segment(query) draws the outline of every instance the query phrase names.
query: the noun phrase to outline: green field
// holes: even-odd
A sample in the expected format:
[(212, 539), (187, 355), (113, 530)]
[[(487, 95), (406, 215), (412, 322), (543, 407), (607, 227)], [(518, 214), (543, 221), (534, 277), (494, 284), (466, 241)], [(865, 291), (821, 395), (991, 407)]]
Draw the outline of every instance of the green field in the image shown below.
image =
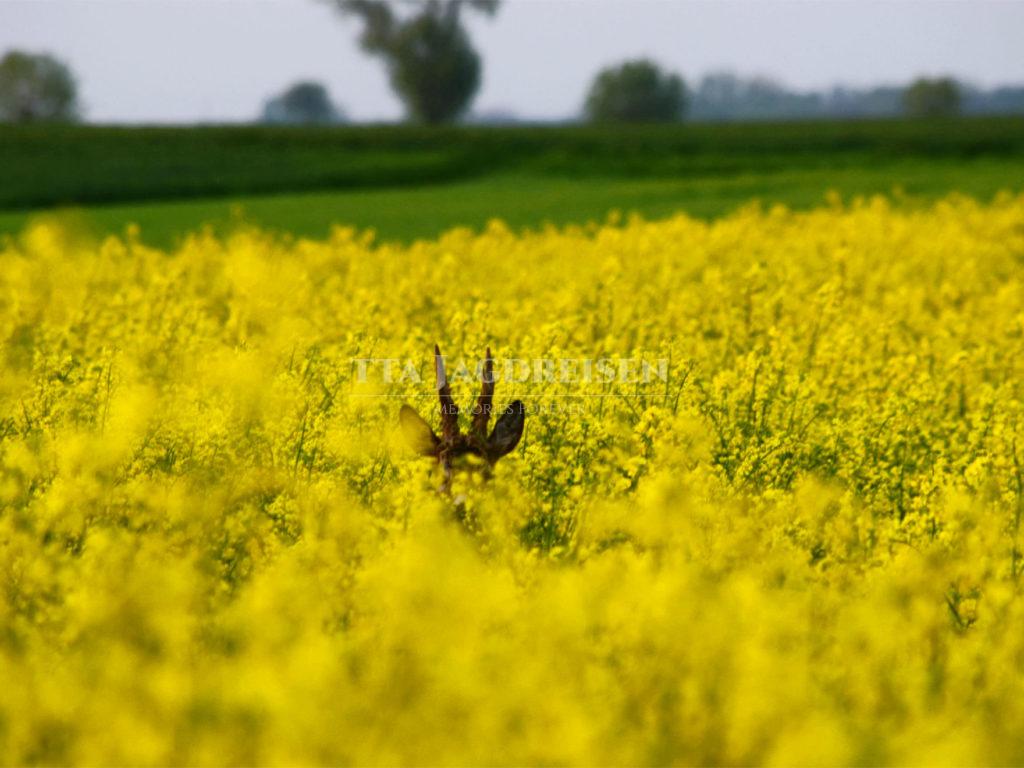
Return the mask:
[(613, 209), (656, 218), (681, 210), (703, 217), (717, 216), (755, 199), (801, 207), (818, 204), (830, 189), (849, 196), (896, 192), (911, 201), (932, 199), (954, 189), (984, 199), (1003, 189), (1021, 190), (1024, 177), (1024, 120), (1006, 118), (927, 122), (885, 121), (610, 128), (576, 127), (468, 128), (429, 129), (399, 126), (312, 129), (245, 127), (180, 128), (29, 127), (0, 129), (0, 155), (5, 181), (0, 188), (0, 233), (15, 233), (40, 212), (73, 211), (96, 233), (119, 232), (129, 223), (139, 223), (148, 241), (162, 245), (203, 224), (228, 229), (241, 218), (299, 235), (322, 236), (336, 223), (376, 229), (382, 238), (403, 240), (432, 236), (454, 225), (478, 226), (497, 216), (518, 227), (602, 219)]

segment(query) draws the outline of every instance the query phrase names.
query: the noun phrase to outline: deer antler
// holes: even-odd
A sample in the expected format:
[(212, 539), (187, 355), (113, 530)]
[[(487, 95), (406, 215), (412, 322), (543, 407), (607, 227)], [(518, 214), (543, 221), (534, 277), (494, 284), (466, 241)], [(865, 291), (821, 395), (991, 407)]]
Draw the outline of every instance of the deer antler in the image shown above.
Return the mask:
[(453, 461), (460, 456), (471, 454), (484, 459), (489, 467), (513, 450), (522, 438), (525, 422), (525, 406), (518, 400), (512, 402), (498, 419), (491, 433), (487, 436), (487, 426), (491, 415), (495, 384), (491, 352), (488, 346), (481, 372), (481, 390), (472, 413), (471, 431), (467, 434), (460, 433), (458, 421), (459, 410), (452, 395), (439, 346), (435, 345), (435, 373), (441, 413), (441, 437), (437, 436), (426, 421), (409, 406), (403, 404), (398, 418), (408, 443), (419, 455), (435, 457), (442, 469), (445, 477), (441, 490), (446, 491), (450, 483)]
[(490, 418), (495, 385), (493, 370), (493, 360), (488, 346), (481, 374), (481, 391), (473, 411), (472, 432), (482, 439), (486, 436), (487, 425)]
[(458, 418), (459, 409), (452, 396), (449, 383), (446, 376), (443, 359), (438, 345), (435, 343), (435, 364), (436, 384), (440, 402), (441, 410), (442, 440), (450, 442), (459, 435)]

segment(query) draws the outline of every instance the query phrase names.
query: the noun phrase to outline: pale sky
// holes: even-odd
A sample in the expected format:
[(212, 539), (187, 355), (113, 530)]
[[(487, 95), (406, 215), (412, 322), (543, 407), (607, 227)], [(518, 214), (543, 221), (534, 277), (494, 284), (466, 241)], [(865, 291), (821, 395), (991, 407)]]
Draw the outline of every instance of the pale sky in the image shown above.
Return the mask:
[[(469, 27), (485, 64), (483, 84), (474, 111), (508, 111), (533, 119), (561, 119), (577, 114), (591, 78), (601, 66), (646, 55), (681, 73), (691, 84), (708, 71), (730, 69), (740, 74), (768, 74), (796, 88), (900, 83), (919, 75), (951, 74), (979, 85), (1024, 84), (1024, 1), (796, 0), (506, 0), (496, 18), (471, 20)], [(401, 107), (389, 90), (382, 62), (365, 56), (356, 45), (358, 22), (335, 13), (323, 0), (0, 0), (0, 52), (12, 48), (51, 52), (69, 63), (78, 77), (88, 119), (101, 122), (241, 121), (256, 118), (266, 97), (299, 79), (321, 80), (353, 120), (388, 120), (401, 117)]]

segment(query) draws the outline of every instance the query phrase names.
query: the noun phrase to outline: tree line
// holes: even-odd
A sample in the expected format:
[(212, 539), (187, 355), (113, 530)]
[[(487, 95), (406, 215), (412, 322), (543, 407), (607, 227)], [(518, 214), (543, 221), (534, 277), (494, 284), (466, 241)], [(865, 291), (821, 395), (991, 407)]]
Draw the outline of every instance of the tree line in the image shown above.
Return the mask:
[[(639, 58), (598, 71), (583, 100), (582, 117), (593, 122), (644, 122), (766, 120), (905, 116), (936, 117), (969, 114), (1024, 113), (1024, 86), (979, 90), (949, 77), (920, 78), (905, 86), (854, 89), (838, 87), (824, 92), (799, 92), (765, 77), (741, 77), (729, 72), (707, 74), (691, 89), (680, 74), (663, 69), (654, 61)], [(464, 118), (481, 83), (482, 62), (463, 24), (466, 12), (492, 17), (499, 11), (499, 0), (424, 0), (414, 3), (397, 3), (384, 0), (318, 0), (332, 5), (344, 20), (359, 24), (361, 48), (384, 63), (391, 85), (411, 121), (426, 123), (452, 122)], [(0, 60), (0, 122), (76, 121), (81, 115), (77, 84), (68, 66), (50, 55), (11, 51)], [(267, 100), (260, 119), (268, 123), (297, 124), (331, 124), (345, 121), (345, 114), (322, 83), (302, 81)]]

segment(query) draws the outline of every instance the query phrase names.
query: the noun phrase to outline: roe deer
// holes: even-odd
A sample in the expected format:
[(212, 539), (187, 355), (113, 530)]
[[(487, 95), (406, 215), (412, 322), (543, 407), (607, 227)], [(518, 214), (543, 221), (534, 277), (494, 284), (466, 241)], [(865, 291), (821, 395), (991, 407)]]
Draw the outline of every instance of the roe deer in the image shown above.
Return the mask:
[(488, 347), (481, 375), (481, 390), (472, 413), (471, 429), (468, 433), (461, 433), (458, 421), (459, 410), (452, 396), (439, 346), (435, 345), (435, 372), (441, 412), (441, 437), (437, 435), (420, 415), (406, 403), (401, 406), (399, 418), (403, 433), (411, 448), (420, 455), (435, 457), (444, 474), (444, 481), (440, 490), (447, 493), (451, 481), (453, 460), (463, 455), (474, 455), (484, 460), (488, 471), (501, 458), (513, 450), (519, 442), (524, 431), (525, 407), (519, 399), (512, 402), (497, 420), (493, 430), (487, 435), (487, 427), (491, 414), (495, 385), (491, 352)]

